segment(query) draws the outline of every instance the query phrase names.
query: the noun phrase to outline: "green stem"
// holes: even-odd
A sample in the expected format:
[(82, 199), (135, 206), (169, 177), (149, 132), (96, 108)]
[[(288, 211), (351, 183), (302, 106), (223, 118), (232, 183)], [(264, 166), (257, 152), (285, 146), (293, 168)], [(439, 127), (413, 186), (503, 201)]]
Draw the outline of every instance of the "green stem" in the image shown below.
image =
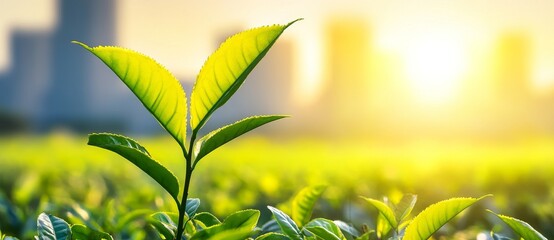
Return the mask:
[(181, 146), (186, 162), (186, 169), (184, 187), (181, 203), (179, 210), (179, 221), (177, 227), (177, 232), (176, 239), (179, 240), (181, 239), (184, 232), (185, 226), (184, 217), (186, 213), (186, 208), (189, 190), (190, 183), (193, 170), (193, 155), (192, 155), (194, 143), (196, 139), (197, 131), (193, 131), (189, 147), (187, 152), (183, 145)]
[(188, 197), (189, 188), (192, 172), (190, 165), (190, 164), (187, 163), (187, 167), (185, 180), (184, 191), (182, 199), (182, 203), (180, 208), (179, 211), (179, 220), (177, 232), (176, 239), (181, 239), (185, 228), (184, 217), (186, 213), (186, 204)]

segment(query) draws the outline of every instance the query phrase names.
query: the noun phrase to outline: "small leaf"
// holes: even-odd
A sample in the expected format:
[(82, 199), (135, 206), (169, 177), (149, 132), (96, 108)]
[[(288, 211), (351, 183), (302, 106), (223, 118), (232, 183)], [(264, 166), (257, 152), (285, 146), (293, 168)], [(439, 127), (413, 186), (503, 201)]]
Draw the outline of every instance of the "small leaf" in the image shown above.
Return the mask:
[(195, 147), (196, 161), (198, 161), (205, 156), (214, 150), (228, 142), (256, 128), (273, 121), (286, 117), (287, 116), (271, 115), (265, 116), (255, 116), (244, 119), (216, 130), (208, 134), (202, 138), (197, 142)]
[(280, 233), (270, 232), (265, 234), (264, 234), (257, 237), (255, 240), (290, 240), (290, 238), (285, 235)]
[(378, 209), (380, 213), (387, 221), (394, 230), (398, 227), (398, 223), (395, 217), (395, 214), (391, 208), (386, 204), (378, 200), (362, 197), (365, 200), (373, 206)]
[(210, 227), (221, 223), (214, 215), (208, 212), (203, 212), (196, 214), (194, 217), (195, 220), (200, 222), (204, 225), (203, 228)]
[(238, 211), (230, 215), (223, 221), (222, 226), (226, 229), (243, 228), (247, 228), (254, 229), (254, 228), (257, 224), (260, 215), (260, 211), (256, 210), (248, 209), (249, 210), (244, 210)]
[(339, 227), (332, 221), (327, 219), (321, 218), (316, 218), (305, 225), (304, 228), (312, 233), (316, 236), (322, 239), (329, 240), (346, 240), (345, 236), (342, 233)]
[(262, 233), (276, 232), (280, 232), (281, 230), (281, 229), (278, 223), (275, 219), (270, 219), (269, 221), (262, 225), (261, 230)]
[(229, 240), (234, 239), (238, 240), (247, 239), (253, 234), (252, 230), (248, 227), (241, 227), (243, 228), (227, 229), (222, 231), (215, 234), (208, 239), (213, 240)]
[(489, 210), (488, 211), (493, 214), (499, 218), (504, 222), (518, 235), (522, 238), (526, 240), (547, 240), (547, 238), (537, 231), (531, 226), (527, 223), (521, 220), (511, 217), (495, 213), (493, 211)]
[(90, 134), (89, 137), (88, 144), (112, 151), (120, 155), (128, 160), (138, 167), (156, 181), (177, 201), (179, 192), (179, 184), (177, 179), (173, 173), (151, 157), (147, 150), (135, 141), (129, 138), (119, 135), (107, 133), (101, 133), (97, 134)]
[(493, 240), (512, 240), (511, 238), (507, 237), (491, 232), (491, 236)]
[(302, 239), (302, 235), (298, 227), (294, 221), (287, 215), (281, 211), (273, 207), (269, 206), (268, 207), (268, 208), (272, 213), (275, 219), (279, 225), (284, 234), (285, 234), (293, 240), (300, 240)]
[(392, 229), (391, 225), (381, 212), (380, 214), (379, 212), (377, 219), (376, 228), (376, 234), (379, 238), (383, 238), (383, 237), (388, 235)]
[(248, 210), (238, 211), (230, 215), (220, 224), (210, 226), (197, 232), (191, 239), (211, 239), (223, 232), (231, 230), (237, 230), (237, 235), (245, 229), (248, 230), (248, 237), (257, 224), (260, 214), (259, 210), (253, 210)]
[(64, 240), (69, 239), (71, 235), (71, 231), (69, 225), (64, 220), (49, 214), (41, 213), (38, 218), (37, 221), (38, 239), (43, 240)]
[(310, 221), (314, 205), (319, 198), (328, 186), (324, 185), (319, 185), (317, 186), (311, 186), (303, 188), (294, 198), (292, 204), (292, 212), (291, 217), (300, 228)]
[(446, 200), (433, 204), (417, 215), (405, 230), (404, 239), (410, 239), (419, 240), (427, 239), (430, 237), (445, 224), (461, 212), (478, 201), (491, 195), (487, 195), (479, 198), (454, 198)]
[(409, 215), (413, 209), (417, 200), (417, 195), (409, 194), (405, 194), (399, 202), (395, 204), (390, 204), (393, 206), (391, 206), (395, 214), (395, 217), (398, 223), (399, 223), (405, 220)]
[(167, 239), (175, 239), (175, 237), (177, 229), (177, 224), (172, 220), (170, 216), (163, 212), (158, 212), (149, 216), (148, 221), (157, 231)]
[(333, 221), (341, 230), (343, 233), (345, 232), (350, 235), (354, 237), (359, 237), (360, 235), (359, 231), (352, 226), (351, 225), (339, 220), (334, 220), (336, 221)]
[(107, 233), (98, 231), (91, 229), (84, 225), (73, 225), (71, 228), (72, 235), (72, 239), (77, 240), (113, 240), (112, 236)]
[(207, 60), (201, 70), (194, 85), (191, 96), (191, 129), (196, 132), (204, 125), (214, 111), (226, 103), (231, 96), (238, 90), (248, 75), (268, 51), (285, 29), (298, 20), (285, 25), (277, 25), (261, 27), (245, 31), (235, 35), (226, 40)]
[(106, 64), (129, 88), (141, 102), (152, 114), (164, 128), (184, 147), (186, 137), (187, 104), (185, 94), (180, 83), (168, 70), (151, 58), (137, 52), (122, 48), (107, 46), (90, 47), (77, 41), (72, 42), (81, 46), (96, 56)]
[(200, 205), (200, 199), (196, 198), (190, 198), (186, 200), (186, 209), (185, 211), (189, 217), (190, 218), (192, 218)]

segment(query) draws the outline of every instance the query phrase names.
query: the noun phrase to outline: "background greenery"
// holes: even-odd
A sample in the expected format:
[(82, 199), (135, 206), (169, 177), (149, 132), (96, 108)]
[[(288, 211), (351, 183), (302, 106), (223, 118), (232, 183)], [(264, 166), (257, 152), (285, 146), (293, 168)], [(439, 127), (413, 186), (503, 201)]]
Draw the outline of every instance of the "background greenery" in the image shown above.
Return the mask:
[[(439, 142), (421, 141), (390, 145), (376, 141), (341, 140), (336, 142), (316, 139), (279, 137), (270, 139), (255, 135), (250, 135), (214, 152), (198, 165), (196, 176), (191, 187), (191, 197), (201, 198), (201, 210), (210, 211), (221, 219), (238, 209), (252, 208), (262, 210), (261, 224), (271, 217), (265, 206), (274, 205), (286, 211), (291, 197), (304, 186), (325, 183), (330, 185), (316, 206), (314, 217), (323, 217), (355, 223), (358, 228), (363, 223), (373, 226), (376, 212), (358, 197), (363, 196), (379, 199), (384, 196), (398, 198), (403, 193), (415, 193), (419, 197), (414, 212), (419, 212), (432, 203), (452, 197), (476, 197), (491, 193), (493, 197), (474, 207), (441, 231), (449, 237), (462, 239), (467, 238), (463, 231), (476, 232), (507, 229), (495, 217), (481, 210), (486, 208), (525, 220), (548, 238), (554, 236), (554, 230), (549, 226), (554, 220), (554, 166), (549, 162), (554, 158), (553, 139), (528, 139), (524, 142), (488, 143), (482, 142), (471, 145), (445, 141)], [(44, 211), (63, 217), (74, 223), (86, 222), (106, 231), (131, 231), (133, 226), (140, 228), (142, 223), (135, 221), (120, 229), (116, 226), (132, 212), (142, 210), (147, 213), (158, 211), (175, 211), (171, 197), (145, 174), (125, 160), (112, 153), (86, 145), (86, 137), (59, 132), (46, 136), (27, 136), (5, 137), (0, 139), (0, 227), (4, 234), (21, 236), (35, 230), (37, 214)], [(159, 161), (180, 176), (185, 173), (182, 158), (178, 153), (178, 146), (169, 138), (139, 138), (138, 141)]]

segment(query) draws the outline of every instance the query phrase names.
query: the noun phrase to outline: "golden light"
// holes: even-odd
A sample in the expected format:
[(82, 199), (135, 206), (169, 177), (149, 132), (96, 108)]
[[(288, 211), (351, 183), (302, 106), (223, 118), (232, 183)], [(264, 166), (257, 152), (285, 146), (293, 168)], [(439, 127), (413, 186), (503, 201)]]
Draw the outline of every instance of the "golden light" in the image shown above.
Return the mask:
[(296, 70), (296, 81), (293, 87), (293, 99), (295, 103), (303, 106), (307, 106), (315, 102), (319, 96), (322, 87), (322, 83), (320, 80), (323, 78), (321, 65), (323, 64), (322, 59), (323, 57), (321, 40), (317, 39), (318, 35), (313, 30), (312, 32), (304, 33), (303, 37), (298, 38), (299, 50), (296, 57), (297, 57), (298, 61), (303, 63), (301, 68)]
[(452, 101), (457, 92), (468, 63), (462, 42), (450, 35), (438, 35), (427, 35), (409, 43), (405, 53), (406, 72), (415, 96), (418, 100), (425, 104), (443, 104)]

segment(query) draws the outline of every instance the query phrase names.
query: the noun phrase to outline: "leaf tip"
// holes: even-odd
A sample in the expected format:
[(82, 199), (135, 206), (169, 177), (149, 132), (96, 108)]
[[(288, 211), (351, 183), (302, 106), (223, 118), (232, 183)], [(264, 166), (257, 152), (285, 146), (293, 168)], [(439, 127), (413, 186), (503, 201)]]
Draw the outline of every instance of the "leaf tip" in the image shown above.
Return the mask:
[(288, 23), (286, 26), (287, 27), (299, 21), (301, 21), (305, 19), (303, 18), (299, 18), (297, 19), (296, 19)]
[(92, 48), (85, 44), (81, 42), (74, 40), (72, 41), (71, 42), (71, 43), (79, 45), (84, 48), (88, 50), (91, 50)]
[(487, 194), (482, 196), (478, 198), (477, 197), (477, 201), (479, 201), (485, 198), (491, 197), (495, 196), (492, 194)]

